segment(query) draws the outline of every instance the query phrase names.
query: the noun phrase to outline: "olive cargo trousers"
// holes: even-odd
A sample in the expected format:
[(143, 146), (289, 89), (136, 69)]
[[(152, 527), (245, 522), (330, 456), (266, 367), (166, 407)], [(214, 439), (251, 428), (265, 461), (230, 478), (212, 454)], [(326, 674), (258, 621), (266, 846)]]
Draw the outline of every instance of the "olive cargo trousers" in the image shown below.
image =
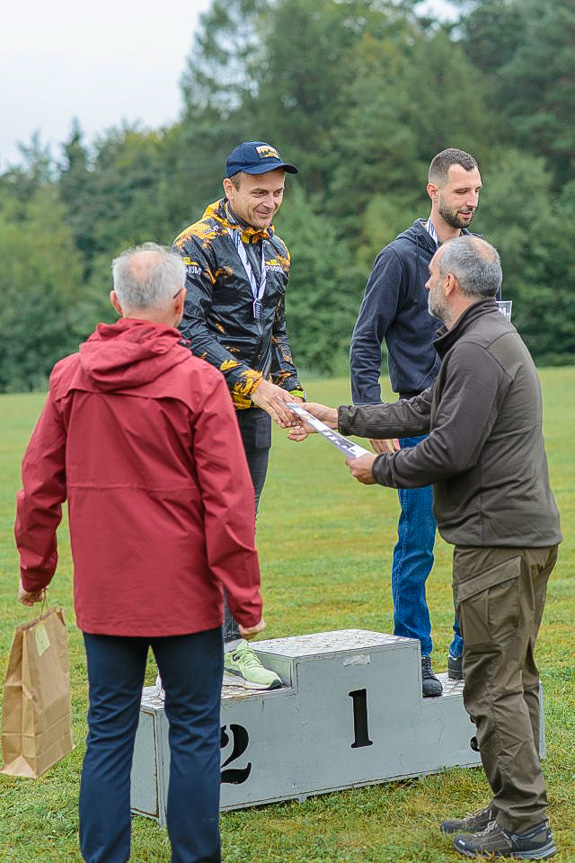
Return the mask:
[(457, 617), (460, 622), (464, 641), (464, 706), (477, 727), (477, 736), (483, 767), (493, 793), (492, 803), (497, 812), (497, 821), (506, 829), (515, 832), (528, 830), (546, 818), (546, 789), (539, 761), (539, 678), (534, 656), (534, 649), (545, 603), (547, 583), (557, 558), (557, 546), (527, 549), (495, 547), (484, 548), (455, 546), (453, 563), (453, 585)]

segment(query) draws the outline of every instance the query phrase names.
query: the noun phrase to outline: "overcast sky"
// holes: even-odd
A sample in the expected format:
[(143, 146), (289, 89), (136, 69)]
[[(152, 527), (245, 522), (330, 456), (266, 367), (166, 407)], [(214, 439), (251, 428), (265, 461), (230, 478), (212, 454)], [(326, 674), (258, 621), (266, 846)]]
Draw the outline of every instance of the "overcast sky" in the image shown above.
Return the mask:
[[(126, 120), (130, 122), (139, 121), (151, 129), (170, 124), (177, 119), (181, 106), (179, 83), (198, 23), (199, 15), (210, 7), (210, 0), (171, 0), (161, 3), (138, 0), (98, 0), (88, 3), (77, 0), (3, 0), (0, 24), (0, 172), (19, 159), (18, 142), (29, 143), (34, 132), (40, 131), (42, 142), (51, 144), (54, 155), (59, 155), (59, 144), (67, 138), (73, 118), (77, 116), (89, 142), (99, 133)], [(439, 14), (453, 14), (453, 7), (445, 0), (428, 0), (428, 4)]]

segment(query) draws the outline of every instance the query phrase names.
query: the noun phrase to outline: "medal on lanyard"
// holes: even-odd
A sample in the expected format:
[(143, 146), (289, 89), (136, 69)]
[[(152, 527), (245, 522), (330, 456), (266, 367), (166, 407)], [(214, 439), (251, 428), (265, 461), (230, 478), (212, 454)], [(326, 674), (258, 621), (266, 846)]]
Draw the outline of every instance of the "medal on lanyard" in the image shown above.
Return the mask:
[(253, 311), (254, 319), (261, 320), (263, 307), (262, 299), (265, 293), (267, 277), (263, 238), (261, 249), (261, 270), (260, 274), (259, 285), (258, 284), (241, 238), (241, 230), (237, 231), (229, 228), (228, 232), (233, 241), (247, 276), (250, 283), (253, 300)]

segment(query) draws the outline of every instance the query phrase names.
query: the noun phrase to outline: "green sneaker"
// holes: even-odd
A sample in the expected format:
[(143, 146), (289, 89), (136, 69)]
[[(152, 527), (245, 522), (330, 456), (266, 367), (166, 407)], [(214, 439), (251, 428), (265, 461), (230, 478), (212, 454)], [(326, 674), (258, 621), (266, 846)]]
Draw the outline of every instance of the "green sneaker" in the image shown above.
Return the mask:
[(282, 681), (276, 673), (263, 667), (255, 651), (243, 638), (237, 647), (232, 651), (224, 653), (224, 674), (223, 681), (224, 685), (240, 686), (246, 689), (263, 690), (275, 689), (282, 686)]

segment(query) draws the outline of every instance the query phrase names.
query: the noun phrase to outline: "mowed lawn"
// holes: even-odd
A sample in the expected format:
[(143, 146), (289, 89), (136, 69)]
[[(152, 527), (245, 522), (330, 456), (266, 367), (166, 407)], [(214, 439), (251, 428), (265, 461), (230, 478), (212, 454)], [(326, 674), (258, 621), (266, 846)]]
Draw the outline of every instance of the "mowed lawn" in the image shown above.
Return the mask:
[[(291, 444), (279, 429), (274, 434), (272, 458), (258, 523), (258, 544), (262, 568), (267, 638), (353, 627), (393, 632), (390, 573), (397, 515), (396, 492), (378, 487), (363, 487), (350, 478), (340, 453), (317, 436), (302, 444)], [(481, 770), (452, 769), (427, 778), (356, 789), (310, 799), (224, 814), (221, 821), (225, 862), (292, 863), (379, 863), (384, 861), (433, 863), (461, 859), (436, 829), (443, 818), (459, 815), (485, 804), (489, 794)], [(575, 608), (571, 584), (574, 566), (575, 478), (573, 431), (575, 424), (575, 367), (541, 370), (545, 405), (545, 432), (553, 486), (561, 512), (565, 539), (551, 584), (537, 655), (544, 685), (548, 756), (545, 764), (552, 824), (559, 849), (557, 861), (575, 861), (575, 696), (574, 692)], [(0, 861), (80, 861), (77, 845), (77, 800), (86, 729), (87, 685), (82, 642), (74, 623), (71, 562), (66, 524), (60, 529), (60, 566), (50, 591), (50, 602), (63, 605), (69, 625), (75, 751), (38, 781), (0, 777)], [(4, 676), (14, 627), (34, 615), (16, 602), (18, 567), (12, 535), (21, 456), (41, 406), (43, 395), (0, 395), (0, 671)], [(433, 623), (435, 668), (444, 671), (452, 621), (450, 547), (438, 540), (435, 567), (427, 588)], [(155, 823), (139, 817), (133, 820), (132, 861), (170, 861), (166, 833)], [(307, 381), (309, 398), (333, 405), (350, 401), (345, 380)], [(149, 665), (149, 683), (156, 677), (153, 663)]]

